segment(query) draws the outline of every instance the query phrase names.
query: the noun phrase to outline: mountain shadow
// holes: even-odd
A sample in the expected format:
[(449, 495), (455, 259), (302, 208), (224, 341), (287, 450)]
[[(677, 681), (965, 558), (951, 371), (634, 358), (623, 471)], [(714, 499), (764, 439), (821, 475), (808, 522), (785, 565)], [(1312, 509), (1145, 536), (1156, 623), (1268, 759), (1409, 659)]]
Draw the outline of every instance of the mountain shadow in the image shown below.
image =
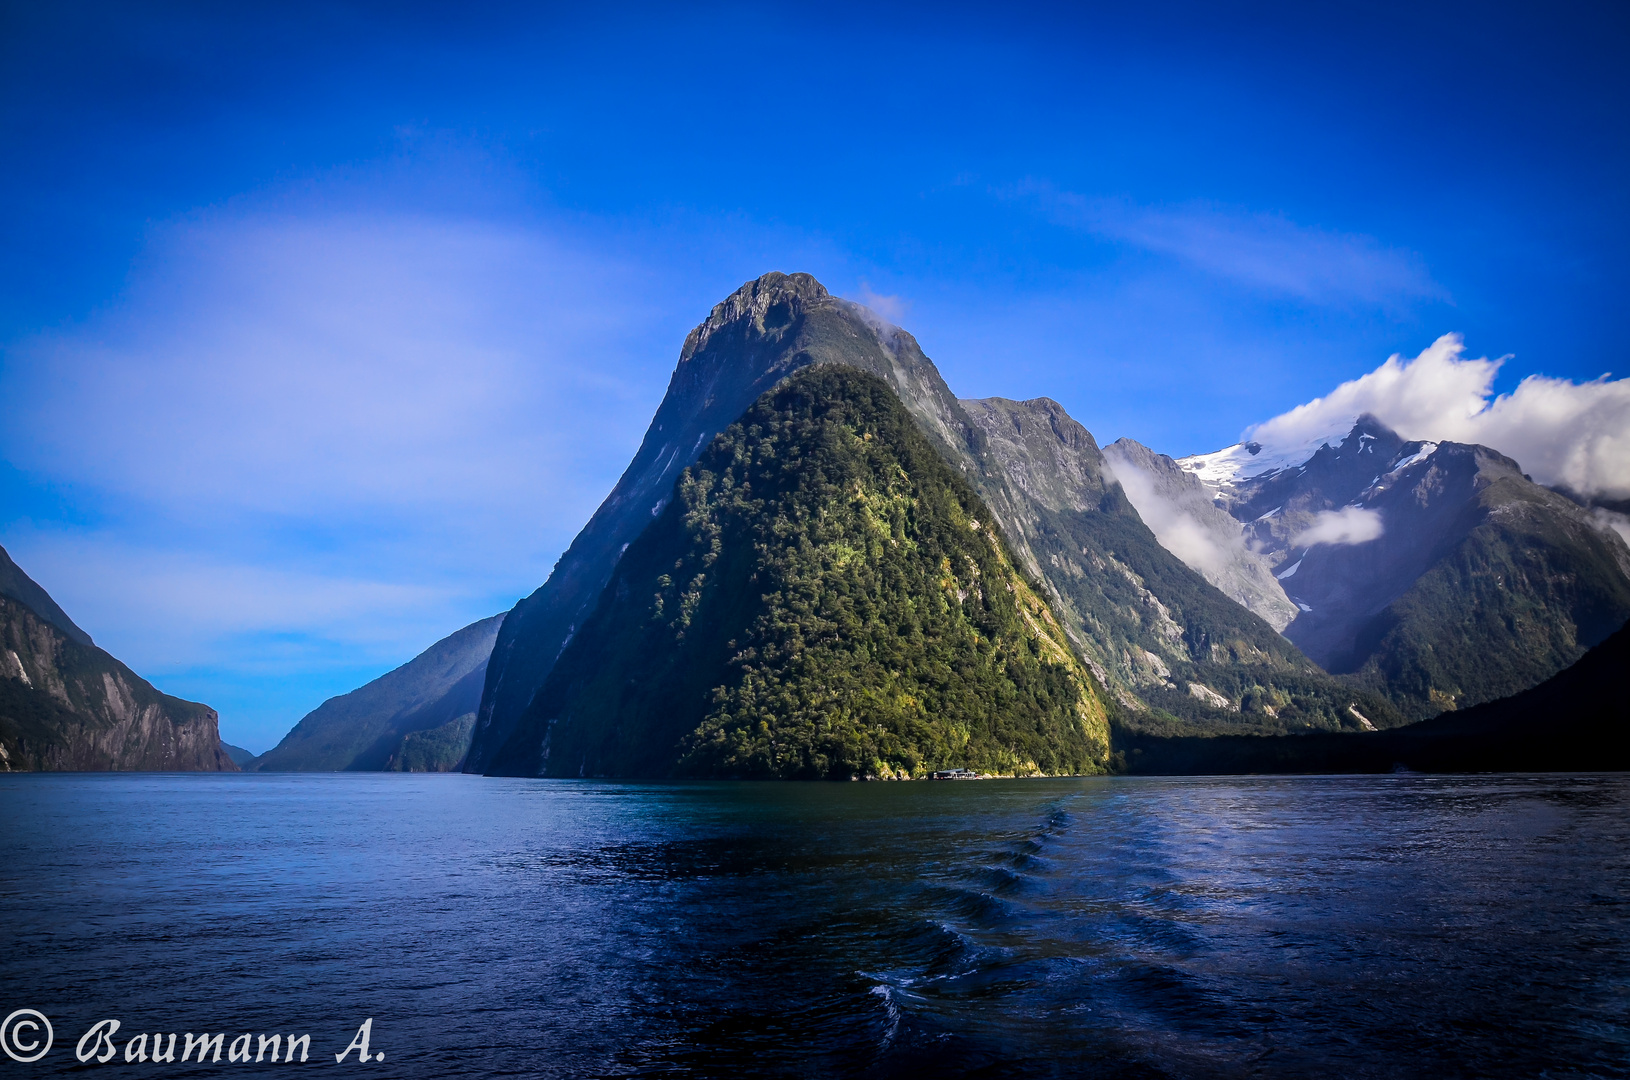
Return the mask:
[(1367, 773), (1403, 770), (1426, 772), (1469, 772), (1622, 771), (1630, 769), (1630, 701), (1624, 690), (1626, 672), (1630, 672), (1630, 627), (1628, 623), (1563, 671), (1525, 692), (1387, 731), (1375, 733), (1317, 733), (1280, 737), (1155, 738), (1121, 729), (1116, 732), (1117, 759), (1130, 772), (1146, 774)]

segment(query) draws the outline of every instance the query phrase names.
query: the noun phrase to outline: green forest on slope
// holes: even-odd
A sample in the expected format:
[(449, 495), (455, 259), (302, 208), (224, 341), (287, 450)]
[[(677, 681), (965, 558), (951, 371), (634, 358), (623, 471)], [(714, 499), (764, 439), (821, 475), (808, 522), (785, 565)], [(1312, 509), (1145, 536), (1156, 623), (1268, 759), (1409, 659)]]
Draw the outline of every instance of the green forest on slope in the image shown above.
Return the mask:
[(492, 771), (520, 774), (793, 778), (907, 777), (950, 766), (1011, 775), (1103, 772), (1108, 756), (1108, 714), (1103, 693), (1073, 652), (1039, 589), (1018, 570), (985, 504), (936, 451), (886, 383), (857, 369), (823, 365), (803, 370), (762, 397), (679, 478), (671, 501), (626, 551), (594, 612), (568, 644)]
[(1607, 638), (1630, 618), (1630, 586), (1618, 564), (1613, 539), (1549, 511), (1541, 502), (1547, 493), (1507, 478), (1488, 485), (1478, 496), (1483, 522), (1360, 631), (1357, 650), (1364, 660), (1352, 679), (1389, 696), (1411, 720), (1516, 694), (1534, 686), (1578, 660), (1590, 646)]

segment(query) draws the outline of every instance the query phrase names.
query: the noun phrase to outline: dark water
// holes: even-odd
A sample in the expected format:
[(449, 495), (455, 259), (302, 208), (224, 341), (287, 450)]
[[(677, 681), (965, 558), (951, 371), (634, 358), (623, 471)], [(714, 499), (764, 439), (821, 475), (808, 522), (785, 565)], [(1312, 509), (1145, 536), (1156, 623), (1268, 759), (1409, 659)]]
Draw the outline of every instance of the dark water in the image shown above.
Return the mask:
[[(0, 776), (0, 1009), (37, 1008), (53, 1021), (56, 1047), (36, 1065), (0, 1058), (0, 1077), (81, 1072), (185, 1076), (283, 1065), (77, 1064), (74, 1043), (96, 1019), (119, 1018), (118, 1044), (141, 1032), (311, 1033), (311, 1069), (395, 1076), (1568, 1077), (1630, 1074), (1630, 781), (1623, 777), (1144, 779), (920, 784), (625, 784), (394, 775), (274, 776)], [(382, 1063), (333, 1062), (367, 1016)]]

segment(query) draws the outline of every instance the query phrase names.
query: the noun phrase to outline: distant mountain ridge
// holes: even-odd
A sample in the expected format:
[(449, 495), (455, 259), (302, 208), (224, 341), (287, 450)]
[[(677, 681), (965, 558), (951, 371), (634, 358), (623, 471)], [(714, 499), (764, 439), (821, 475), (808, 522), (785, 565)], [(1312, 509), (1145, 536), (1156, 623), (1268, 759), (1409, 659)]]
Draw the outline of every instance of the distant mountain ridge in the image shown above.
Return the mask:
[(279, 744), (254, 761), (254, 771), (450, 771), (462, 764), (493, 645), (505, 616), (497, 615), (469, 625), (439, 641), (407, 663), (352, 692), (329, 699), (298, 722)]
[(220, 743), (217, 713), (208, 706), (165, 695), (95, 644), (0, 547), (0, 771), (239, 771)]

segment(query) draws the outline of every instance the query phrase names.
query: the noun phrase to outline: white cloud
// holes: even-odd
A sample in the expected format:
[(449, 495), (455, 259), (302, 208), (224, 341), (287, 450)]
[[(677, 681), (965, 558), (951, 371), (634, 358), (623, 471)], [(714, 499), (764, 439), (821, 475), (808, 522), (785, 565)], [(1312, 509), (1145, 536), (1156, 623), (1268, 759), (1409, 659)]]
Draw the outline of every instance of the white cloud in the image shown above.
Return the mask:
[[(107, 533), (23, 530), (13, 535), (9, 546), (18, 561), (79, 621), (84, 618), (98, 644), (145, 676), (185, 667), (226, 663), (236, 667), (276, 670), (292, 651), (308, 651), (302, 642), (341, 643), (346, 662), (400, 662), (457, 627), (447, 626), (449, 608), (460, 608), (459, 588), (447, 582), (426, 584), (308, 567), (264, 565), (232, 560), (228, 556), (137, 545)], [(259, 656), (246, 656), (236, 641), (254, 638)], [(494, 613), (467, 605), (468, 620)]]
[(876, 293), (867, 282), (863, 280), (856, 293), (851, 299), (865, 307), (892, 327), (900, 327), (905, 321), (911, 305), (899, 295), (889, 295)]
[(1256, 441), (1269, 448), (1298, 445), (1347, 431), (1358, 416), (1368, 412), (1407, 438), (1484, 444), (1513, 458), (1540, 483), (1567, 486), (1585, 495), (1630, 496), (1630, 380), (1602, 378), (1582, 384), (1538, 375), (1529, 376), (1511, 393), (1494, 397), (1493, 384), (1503, 359), (1465, 358), (1461, 336), (1448, 333), (1411, 361), (1395, 354), (1374, 371), (1339, 386), (1336, 390), (1246, 431), (1241, 441)]
[(1616, 534), (1630, 546), (1630, 515), (1601, 508), (1595, 508), (1592, 513), (1592, 521), (1599, 528), (1605, 532), (1611, 532)]
[(1378, 539), (1384, 532), (1381, 514), (1375, 510), (1353, 506), (1349, 506), (1341, 509), (1319, 512), (1310, 526), (1296, 534), (1291, 541), (1292, 547), (1309, 547), (1320, 544), (1339, 545), (1356, 545)]
[[(395, 666), (461, 625), (506, 607), (536, 587), (633, 455), (684, 335), (643, 271), (569, 237), (531, 227), (409, 215), (214, 213), (156, 228), (123, 296), (80, 322), (7, 343), (0, 368), (0, 455), (41, 498), (0, 515), (4, 542), (18, 560), (99, 643), (145, 676), (164, 680), (207, 669), (216, 673), (239, 721), (262, 686), (310, 684), (312, 700), (280, 704), (282, 729), (334, 689), (322, 671)], [(69, 492), (69, 512), (57, 516), (52, 492)]]

